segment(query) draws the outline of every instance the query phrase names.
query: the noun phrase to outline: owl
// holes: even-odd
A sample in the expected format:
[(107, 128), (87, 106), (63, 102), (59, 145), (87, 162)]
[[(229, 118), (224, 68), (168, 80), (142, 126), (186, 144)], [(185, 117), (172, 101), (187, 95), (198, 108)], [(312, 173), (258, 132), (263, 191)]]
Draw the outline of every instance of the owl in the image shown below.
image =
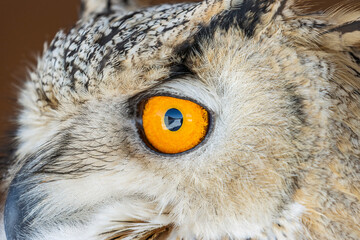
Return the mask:
[(59, 31), (30, 73), (19, 94), (20, 111), (14, 152), (1, 184), (4, 200), (0, 202), (1, 216), (0, 239), (15, 240), (224, 240), (360, 239), (360, 12), (350, 5), (323, 12), (309, 13), (292, 0), (206, 0), (202, 2), (169, 4), (137, 9), (137, 2), (113, 0), (83, 0), (81, 18), (70, 31)]

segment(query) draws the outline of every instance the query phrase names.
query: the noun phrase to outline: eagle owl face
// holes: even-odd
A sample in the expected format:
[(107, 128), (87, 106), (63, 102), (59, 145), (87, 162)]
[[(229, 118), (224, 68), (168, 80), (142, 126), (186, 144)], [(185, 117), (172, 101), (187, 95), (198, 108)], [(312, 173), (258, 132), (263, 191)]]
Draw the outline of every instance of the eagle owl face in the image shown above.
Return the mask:
[(20, 95), (21, 113), (18, 119), (17, 146), (5, 185), (8, 197), (4, 206), (4, 227), (7, 239), (205, 239), (358, 239), (360, 219), (360, 148), (359, 144), (360, 126), (360, 65), (360, 13), (337, 11), (319, 14), (304, 14), (292, 0), (221, 0), (158, 6), (136, 10), (133, 2), (83, 1), (83, 16), (69, 32), (60, 31), (38, 61)]

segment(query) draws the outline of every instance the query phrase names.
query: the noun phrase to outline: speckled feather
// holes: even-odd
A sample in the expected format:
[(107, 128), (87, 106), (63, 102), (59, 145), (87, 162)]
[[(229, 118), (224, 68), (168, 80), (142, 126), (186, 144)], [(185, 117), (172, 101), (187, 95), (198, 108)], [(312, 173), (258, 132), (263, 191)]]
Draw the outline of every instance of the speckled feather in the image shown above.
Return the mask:
[[(197, 31), (200, 24), (205, 24), (208, 20), (201, 17), (213, 9), (207, 9), (206, 4), (190, 4), (163, 5), (133, 12), (125, 16), (120, 15), (116, 12), (108, 11), (100, 13), (93, 17), (79, 21), (76, 27), (71, 30), (69, 34), (59, 32), (51, 44), (44, 57), (45, 64), (39, 68), (41, 83), (40, 89), (46, 93), (46, 97), (54, 103), (64, 98), (71, 98), (72, 93), (77, 96), (84, 92), (97, 93), (102, 86), (106, 67), (119, 69), (132, 66), (153, 58), (170, 58), (167, 52), (187, 39)], [(189, 23), (191, 17), (193, 21)]]

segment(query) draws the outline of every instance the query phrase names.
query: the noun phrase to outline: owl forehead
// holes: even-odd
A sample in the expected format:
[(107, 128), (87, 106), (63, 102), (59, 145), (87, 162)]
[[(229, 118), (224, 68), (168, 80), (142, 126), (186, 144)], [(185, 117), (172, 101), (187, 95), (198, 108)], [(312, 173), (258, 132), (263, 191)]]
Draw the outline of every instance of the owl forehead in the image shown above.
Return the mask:
[(272, 1), (245, 1), (239, 0), (235, 8), (231, 10), (232, 1), (207, 1), (200, 3), (161, 5), (132, 12), (125, 15), (115, 12), (101, 13), (79, 21), (75, 27), (67, 34), (59, 32), (54, 39), (39, 65), (37, 73), (40, 81), (39, 86), (45, 94), (47, 99), (51, 101), (59, 102), (60, 98), (72, 98), (76, 95), (86, 92), (91, 94), (99, 91), (100, 85), (116, 72), (126, 71), (126, 69), (136, 68), (141, 71), (147, 68), (168, 67), (169, 71), (164, 71), (156, 77), (164, 79), (170, 70), (170, 64), (183, 56), (177, 56), (175, 52), (179, 46), (186, 46), (191, 49), (191, 44), (184, 44), (193, 42), (195, 36), (206, 32), (209, 38), (218, 27), (227, 30), (234, 25), (243, 30), (248, 37), (252, 35), (262, 13), (266, 12)]
[[(188, 21), (195, 9), (199, 4), (179, 4), (177, 5), (165, 5), (133, 12), (125, 16), (114, 13), (109, 15), (105, 14), (100, 14), (89, 20), (84, 22), (80, 22), (79, 27), (72, 29), (65, 42), (64, 48), (70, 50), (69, 56), (75, 55), (79, 49), (86, 50), (90, 61), (91, 61), (93, 56), (102, 51), (110, 49), (115, 52), (120, 61), (135, 53), (142, 54), (153, 51), (161, 46), (163, 41), (167, 41), (171, 44), (174, 40), (184, 36), (179, 33), (186, 28)], [(74, 47), (69, 49), (70, 44)], [(70, 62), (73, 59), (69, 58)]]

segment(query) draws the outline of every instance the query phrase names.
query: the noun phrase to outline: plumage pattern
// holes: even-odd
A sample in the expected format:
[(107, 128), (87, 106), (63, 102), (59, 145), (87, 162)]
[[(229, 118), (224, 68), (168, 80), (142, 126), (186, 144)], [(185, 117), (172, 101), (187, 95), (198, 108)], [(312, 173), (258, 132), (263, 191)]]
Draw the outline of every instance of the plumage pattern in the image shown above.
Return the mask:
[[(3, 188), (8, 189), (4, 213), (4, 227), (2, 239), (9, 239), (49, 240), (182, 239), (212, 240), (224, 239), (256, 240), (269, 239), (360, 239), (360, 13), (354, 10), (338, 10), (312, 14), (306, 13), (291, 0), (207, 0), (203, 2), (158, 6), (134, 10), (134, 2), (84, 0), (82, 17), (68, 33), (60, 31), (48, 47), (25, 83), (19, 98), (22, 110), (18, 117), (17, 146)], [(160, 154), (147, 147), (139, 133), (139, 109), (143, 100), (159, 94), (187, 99), (206, 107), (212, 120), (206, 138), (195, 148), (180, 154)]]

